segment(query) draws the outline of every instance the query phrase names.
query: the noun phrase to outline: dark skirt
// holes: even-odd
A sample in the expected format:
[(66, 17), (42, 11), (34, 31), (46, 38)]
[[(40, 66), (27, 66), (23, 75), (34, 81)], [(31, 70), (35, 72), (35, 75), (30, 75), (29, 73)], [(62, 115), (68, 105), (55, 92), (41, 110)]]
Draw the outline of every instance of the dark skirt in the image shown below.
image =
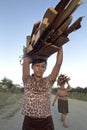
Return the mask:
[(69, 112), (68, 107), (68, 100), (66, 100), (58, 99), (58, 111), (61, 113), (66, 113), (67, 114)]
[(22, 130), (54, 130), (54, 126), (53, 121), (51, 116), (50, 116), (46, 118), (30, 118), (32, 117), (25, 116), (24, 119), (23, 123)]

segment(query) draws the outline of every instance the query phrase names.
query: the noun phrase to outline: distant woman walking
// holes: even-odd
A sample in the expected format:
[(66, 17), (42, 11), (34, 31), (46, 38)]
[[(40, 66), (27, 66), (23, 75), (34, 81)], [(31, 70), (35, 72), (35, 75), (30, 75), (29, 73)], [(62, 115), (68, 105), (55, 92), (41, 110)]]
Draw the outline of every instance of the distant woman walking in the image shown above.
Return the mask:
[[(72, 91), (72, 89), (68, 81), (71, 79), (65, 75), (63, 75), (61, 74), (58, 78), (58, 85), (60, 85), (60, 88), (58, 89), (52, 104), (54, 106), (56, 100), (58, 99), (58, 110), (61, 114), (61, 121), (63, 122), (63, 126), (65, 127), (69, 127), (66, 125), (66, 116), (69, 112), (68, 107), (68, 93), (71, 89)], [(65, 88), (65, 84), (67, 84), (67, 88)]]

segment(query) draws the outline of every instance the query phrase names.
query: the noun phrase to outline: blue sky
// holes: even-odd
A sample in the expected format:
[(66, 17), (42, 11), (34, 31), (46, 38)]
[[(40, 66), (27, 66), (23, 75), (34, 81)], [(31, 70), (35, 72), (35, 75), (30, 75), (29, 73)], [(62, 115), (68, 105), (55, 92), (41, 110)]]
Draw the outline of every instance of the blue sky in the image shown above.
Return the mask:
[[(22, 51), (23, 47), (26, 43), (26, 36), (31, 34), (33, 26), (33, 25), (36, 21), (41, 20), (47, 8), (51, 7), (55, 7), (59, 1), (60, 0), (43, 0), (45, 1), (39, 0), (4, 0), (0, 1), (0, 80), (1, 80), (5, 77), (9, 78), (10, 79), (16, 84), (16, 83), (21, 84), (22, 82), (22, 67), (19, 62), (19, 56), (22, 55)], [(63, 46), (64, 54), (63, 63), (60, 72), (68, 75), (72, 78), (70, 82), (73, 88), (79, 86), (83, 87), (87, 87), (87, 75), (86, 77), (87, 71), (87, 33), (87, 12), (86, 14), (87, 1), (83, 0), (84, 3), (73, 13), (73, 19), (72, 24), (78, 17), (83, 16), (85, 16), (82, 21), (81, 24), (82, 27), (78, 30), (74, 32), (69, 35), (70, 41)], [(48, 62), (47, 72), (44, 74), (48, 75), (51, 71), (55, 63), (56, 53), (49, 57)]]

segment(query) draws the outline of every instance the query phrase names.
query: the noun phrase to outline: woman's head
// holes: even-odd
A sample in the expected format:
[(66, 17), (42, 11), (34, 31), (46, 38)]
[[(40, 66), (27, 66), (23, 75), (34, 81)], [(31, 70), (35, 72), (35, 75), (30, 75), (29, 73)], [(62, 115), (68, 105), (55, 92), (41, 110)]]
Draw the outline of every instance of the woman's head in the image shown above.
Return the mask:
[(44, 72), (45, 72), (47, 64), (47, 60), (43, 59), (33, 59), (32, 62), (32, 68), (34, 72), (34, 76), (38, 77), (42, 77)]

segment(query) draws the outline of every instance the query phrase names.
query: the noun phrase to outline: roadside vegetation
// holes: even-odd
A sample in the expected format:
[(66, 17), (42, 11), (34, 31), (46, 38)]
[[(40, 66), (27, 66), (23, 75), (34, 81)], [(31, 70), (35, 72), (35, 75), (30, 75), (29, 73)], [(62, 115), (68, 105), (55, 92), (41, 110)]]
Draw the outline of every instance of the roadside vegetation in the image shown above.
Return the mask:
[(13, 84), (13, 82), (9, 79), (8, 79), (5, 77), (0, 83), (0, 115), (2, 119), (7, 119), (12, 117), (20, 110), (22, 106), (23, 96), (23, 92), (24, 90), (22, 86), (21, 88), (21, 86), (17, 84)]

